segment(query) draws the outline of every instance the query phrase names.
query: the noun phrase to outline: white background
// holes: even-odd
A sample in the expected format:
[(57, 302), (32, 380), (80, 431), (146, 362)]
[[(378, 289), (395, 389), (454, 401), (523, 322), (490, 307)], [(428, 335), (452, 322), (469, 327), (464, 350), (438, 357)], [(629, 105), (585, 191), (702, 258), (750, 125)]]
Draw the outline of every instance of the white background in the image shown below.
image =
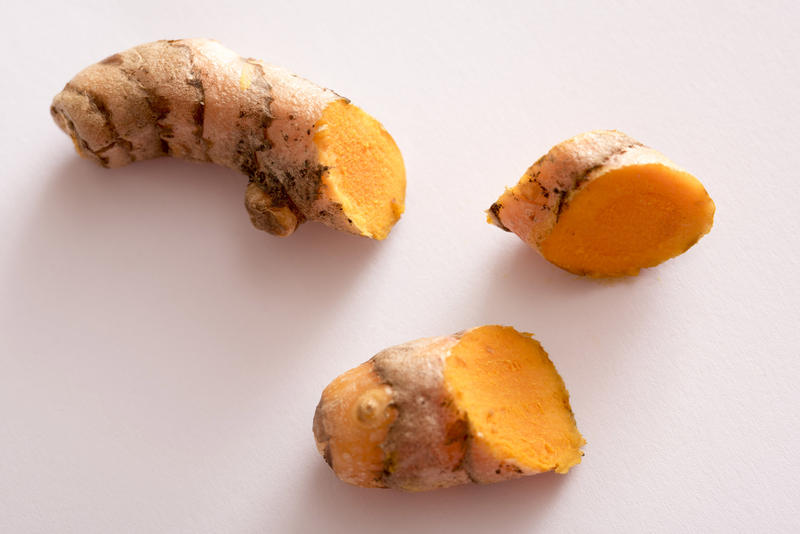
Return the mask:
[[(796, 532), (800, 523), (799, 259), (800, 5), (796, 2), (681, 2), (413, 3), (159, 1), (20, 2), (2, 8), (0, 239), (0, 533), (606, 532)], [(48, 116), (49, 101), (78, 70), (110, 54), (151, 39), (211, 36), (243, 54), (278, 63), (345, 95), (382, 121), (403, 150), (408, 174), (407, 212), (385, 242), (373, 242), (309, 223), (285, 241), (253, 230), (242, 206), (245, 177), (216, 166), (158, 159), (109, 172), (79, 158)], [(310, 422), (321, 390), (335, 376), (391, 344), (488, 323), (510, 324), (537, 334), (571, 390), (573, 411), (588, 442), (583, 462), (564, 477), (550, 474), (489, 486), (462, 487), (423, 494), (353, 488), (337, 480), (315, 451)], [(718, 206), (714, 230), (686, 254), (633, 279), (611, 283), (581, 279), (552, 267), (514, 237), (484, 223), (483, 211), (552, 145), (581, 131), (615, 127), (660, 150), (701, 179)]]

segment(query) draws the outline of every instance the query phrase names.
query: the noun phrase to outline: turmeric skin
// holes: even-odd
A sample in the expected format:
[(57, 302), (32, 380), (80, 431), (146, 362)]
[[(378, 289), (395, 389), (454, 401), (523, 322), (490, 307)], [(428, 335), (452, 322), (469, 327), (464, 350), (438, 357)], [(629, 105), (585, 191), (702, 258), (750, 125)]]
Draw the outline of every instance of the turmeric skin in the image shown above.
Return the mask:
[(700, 182), (659, 153), (620, 132), (612, 131), (594, 131), (582, 134), (557, 145), (527, 170), (517, 185), (507, 190), (487, 212), (489, 222), (514, 233), (554, 264), (576, 274), (598, 277), (636, 275), (643, 268), (655, 266), (686, 251), (712, 228), (715, 206)]
[(320, 452), (340, 479), (355, 485), (421, 491), (468, 483), (489, 483), (547, 471), (565, 473), (580, 461), (585, 442), (577, 429), (564, 383), (539, 343), (528, 334), (520, 333), (510, 327), (484, 326), (451, 336), (423, 339), (387, 349), (360, 366), (336, 378), (323, 393), (314, 418), (314, 435)]
[(344, 98), (276, 66), (239, 56), (211, 39), (190, 39), (152, 42), (115, 54), (77, 74), (54, 99), (50, 111), (57, 125), (71, 137), (79, 154), (105, 167), (119, 167), (131, 162), (165, 156), (211, 162), (243, 172), (250, 180), (245, 193), (245, 205), (254, 226), (277, 236), (288, 236), (305, 220), (316, 220), (337, 229), (376, 239), (385, 238), (404, 210), (405, 172), (402, 157), (395, 143), (380, 123)]
[(387, 435), (389, 426), (396, 420), (397, 410), (391, 404), (391, 388), (383, 384), (366, 364), (350, 370), (339, 377), (328, 387), (328, 394), (337, 401), (328, 406), (328, 434), (336, 436), (335, 445), (325, 450), (325, 460), (331, 465), (336, 465), (339, 477), (352, 484), (367, 487), (375, 487), (379, 482), (373, 473), (383, 472), (384, 456), (380, 448)]

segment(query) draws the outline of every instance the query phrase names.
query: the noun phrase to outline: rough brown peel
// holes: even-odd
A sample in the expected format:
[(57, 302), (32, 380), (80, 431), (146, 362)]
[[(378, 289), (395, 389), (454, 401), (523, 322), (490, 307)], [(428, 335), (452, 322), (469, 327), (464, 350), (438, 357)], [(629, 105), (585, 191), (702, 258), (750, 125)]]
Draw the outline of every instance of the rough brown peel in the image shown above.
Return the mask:
[(505, 230), (513, 232), (551, 262), (573, 273), (598, 277), (634, 275), (642, 268), (654, 266), (686, 251), (712, 228), (715, 206), (700, 182), (660, 153), (617, 131), (591, 131), (558, 144), (529, 168), (516, 186), (506, 190), (487, 212), (489, 222)]
[(564, 383), (541, 346), (531, 336), (503, 326), (484, 326), (450, 336), (422, 339), (384, 350), (365, 363), (339, 376), (324, 390), (314, 417), (313, 431), (320, 454), (341, 480), (359, 486), (421, 491), (469, 483), (489, 483), (547, 471), (565, 473), (581, 460), (583, 439), (577, 429)]
[(214, 41), (205, 38), (151, 42), (113, 55), (77, 74), (54, 99), (50, 111), (57, 125), (71, 137), (79, 154), (105, 167), (119, 167), (135, 161), (167, 156), (222, 165), (243, 172), (249, 179), (244, 201), (254, 226), (275, 235), (287, 236), (306, 220), (317, 220), (337, 229), (383, 240), (404, 210), (405, 172), (401, 155), (392, 138), (376, 120), (340, 96), (282, 69), (251, 58), (241, 57)]

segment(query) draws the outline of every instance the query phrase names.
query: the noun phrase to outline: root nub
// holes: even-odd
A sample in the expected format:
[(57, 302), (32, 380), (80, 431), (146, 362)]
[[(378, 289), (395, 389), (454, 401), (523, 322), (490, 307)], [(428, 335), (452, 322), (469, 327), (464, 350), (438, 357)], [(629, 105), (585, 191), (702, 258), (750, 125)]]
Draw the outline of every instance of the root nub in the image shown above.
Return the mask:
[(304, 220), (303, 216), (296, 209), (288, 198), (282, 199), (277, 199), (272, 196), (263, 188), (252, 181), (247, 187), (245, 194), (245, 206), (254, 227), (274, 235), (282, 237), (291, 235)]

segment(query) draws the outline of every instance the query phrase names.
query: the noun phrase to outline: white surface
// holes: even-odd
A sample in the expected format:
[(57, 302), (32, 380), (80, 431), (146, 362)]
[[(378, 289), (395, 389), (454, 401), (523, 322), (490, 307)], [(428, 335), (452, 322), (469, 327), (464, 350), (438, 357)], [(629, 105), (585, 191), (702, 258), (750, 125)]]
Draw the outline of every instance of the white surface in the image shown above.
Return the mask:
[[(398, 2), (384, 9), (371, 3), (255, 2), (233, 8), (226, 2), (79, 2), (4, 6), (0, 39), (3, 46), (0, 207), (0, 533), (219, 532), (797, 532), (800, 495), (799, 424), (798, 225), (800, 3), (794, 2), (622, 2), (549, 6), (470, 3)], [(245, 178), (225, 169), (160, 159), (109, 172), (80, 159), (47, 114), (50, 99), (79, 69), (114, 52), (152, 39), (213, 36), (240, 53), (280, 64), (346, 95), (384, 122), (403, 150), (408, 172), (408, 211), (386, 242), (375, 243), (310, 224), (285, 241), (252, 230), (242, 205)], [(336, 375), (391, 344), (486, 323), (502, 323), (533, 331), (549, 351), (571, 392), (579, 426), (588, 441), (584, 462), (566, 476), (544, 475), (486, 487), (464, 487), (418, 495), (350, 487), (338, 481), (315, 452), (310, 421), (322, 388)], [(584, 130), (617, 128), (660, 150), (701, 178), (718, 206), (714, 230), (685, 255), (630, 280), (605, 284), (578, 278), (550, 266), (513, 236), (486, 225), (482, 211), (551, 145)]]

